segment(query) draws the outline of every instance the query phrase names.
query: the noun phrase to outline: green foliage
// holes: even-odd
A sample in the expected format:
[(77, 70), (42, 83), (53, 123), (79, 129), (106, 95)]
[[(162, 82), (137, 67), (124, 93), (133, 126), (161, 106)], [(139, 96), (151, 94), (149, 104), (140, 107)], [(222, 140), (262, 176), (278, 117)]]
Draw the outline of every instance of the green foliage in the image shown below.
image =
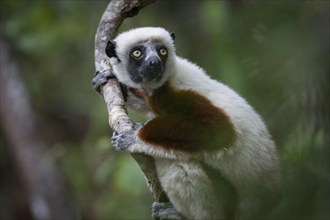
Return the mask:
[[(278, 146), (282, 159), (284, 190), (283, 200), (272, 216), (274, 220), (283, 217), (291, 219), (329, 219), (328, 207), (330, 197), (328, 187), (330, 182), (329, 173), (329, 1), (245, 1), (159, 1), (139, 12), (138, 16), (126, 20), (121, 30), (142, 26), (162, 26), (176, 33), (177, 53), (199, 64), (213, 77), (229, 85), (249, 101), (264, 118)], [(1, 1), (1, 35), (11, 42), (16, 51), (22, 74), (31, 94), (31, 98), (41, 120), (47, 125), (53, 145), (49, 151), (56, 157), (63, 171), (72, 194), (79, 205), (78, 216), (88, 216), (92, 219), (150, 219), (149, 207), (152, 200), (139, 169), (133, 160), (127, 155), (113, 151), (110, 145), (111, 131), (108, 126), (107, 115), (103, 101), (92, 89), (90, 83), (94, 69), (94, 35), (100, 18), (108, 2), (104, 1), (8, 1)]]

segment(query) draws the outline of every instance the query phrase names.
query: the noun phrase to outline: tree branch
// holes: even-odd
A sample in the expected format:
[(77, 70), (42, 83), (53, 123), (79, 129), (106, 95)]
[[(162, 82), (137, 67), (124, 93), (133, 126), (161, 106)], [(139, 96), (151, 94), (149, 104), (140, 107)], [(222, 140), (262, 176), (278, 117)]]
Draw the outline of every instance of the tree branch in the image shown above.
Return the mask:
[[(96, 71), (102, 72), (109, 76), (112, 75), (111, 71), (111, 66), (108, 58), (105, 53), (106, 43), (115, 36), (119, 27), (126, 17), (130, 17), (136, 15), (140, 9), (155, 1), (156, 0), (117, 0), (115, 1), (111, 1), (107, 7), (100, 21), (95, 38), (95, 63)], [(133, 123), (130, 119), (127, 114), (123, 97), (118, 81), (115, 79), (110, 79), (107, 84), (105, 84), (101, 90), (105, 101), (109, 116), (109, 123), (112, 129), (118, 132), (126, 131), (132, 129)], [(157, 175), (153, 158), (143, 154), (131, 154), (138, 164), (143, 172), (148, 182), (149, 187), (156, 202), (168, 202), (168, 198), (162, 189), (159, 181)]]

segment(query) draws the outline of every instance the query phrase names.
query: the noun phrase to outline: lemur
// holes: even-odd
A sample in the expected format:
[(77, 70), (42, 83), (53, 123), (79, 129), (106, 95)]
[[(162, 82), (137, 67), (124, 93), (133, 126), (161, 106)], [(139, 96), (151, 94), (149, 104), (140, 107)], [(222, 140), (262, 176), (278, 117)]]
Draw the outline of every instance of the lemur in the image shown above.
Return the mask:
[[(127, 106), (138, 111), (148, 118), (144, 125), (136, 126), (130, 131), (113, 134), (112, 143), (115, 149), (132, 153), (142, 153), (152, 156), (155, 160), (156, 169), (160, 182), (170, 201), (173, 205), (158, 203), (153, 204), (153, 216), (162, 219), (263, 219), (278, 200), (280, 193), (280, 173), (278, 153), (264, 122), (251, 106), (240, 96), (227, 86), (209, 77), (201, 68), (187, 60), (176, 55), (173, 34), (160, 27), (145, 27), (130, 30), (120, 34), (113, 40), (109, 41), (105, 50), (110, 59), (114, 75), (125, 88)], [(94, 87), (98, 89), (107, 81), (106, 77), (100, 73), (93, 78)], [(209, 54), (213, 49), (206, 49)]]

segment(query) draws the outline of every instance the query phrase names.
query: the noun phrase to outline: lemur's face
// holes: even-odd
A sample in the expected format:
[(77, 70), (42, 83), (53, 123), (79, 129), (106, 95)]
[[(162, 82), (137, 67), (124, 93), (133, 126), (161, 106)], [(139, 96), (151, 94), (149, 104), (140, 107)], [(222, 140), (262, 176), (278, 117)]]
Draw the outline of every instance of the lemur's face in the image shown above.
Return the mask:
[(113, 72), (119, 82), (129, 87), (134, 88), (156, 89), (163, 85), (169, 78), (174, 71), (175, 67), (175, 59), (176, 59), (174, 43), (174, 34), (169, 32), (162, 28), (144, 27), (146, 28), (137, 28), (120, 34), (113, 40), (108, 42), (105, 51), (110, 60)]
[(162, 78), (163, 74), (165, 70), (165, 66), (167, 59), (168, 55), (168, 51), (164, 44), (154, 41), (150, 41), (146, 42), (143, 42), (135, 45), (128, 50), (126, 67), (132, 81), (136, 83), (147, 82), (159, 82)]

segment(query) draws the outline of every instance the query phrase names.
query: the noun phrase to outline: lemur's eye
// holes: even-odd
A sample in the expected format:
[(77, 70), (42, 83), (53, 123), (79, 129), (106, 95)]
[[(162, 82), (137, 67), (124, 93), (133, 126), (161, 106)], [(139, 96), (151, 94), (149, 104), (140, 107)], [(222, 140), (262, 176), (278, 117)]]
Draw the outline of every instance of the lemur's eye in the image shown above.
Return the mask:
[(141, 50), (137, 49), (138, 50), (134, 50), (132, 53), (132, 55), (136, 58), (140, 57), (142, 54)]
[(162, 56), (168, 55), (167, 54), (167, 50), (163, 48), (161, 49), (159, 50), (161, 51), (159, 51)]

